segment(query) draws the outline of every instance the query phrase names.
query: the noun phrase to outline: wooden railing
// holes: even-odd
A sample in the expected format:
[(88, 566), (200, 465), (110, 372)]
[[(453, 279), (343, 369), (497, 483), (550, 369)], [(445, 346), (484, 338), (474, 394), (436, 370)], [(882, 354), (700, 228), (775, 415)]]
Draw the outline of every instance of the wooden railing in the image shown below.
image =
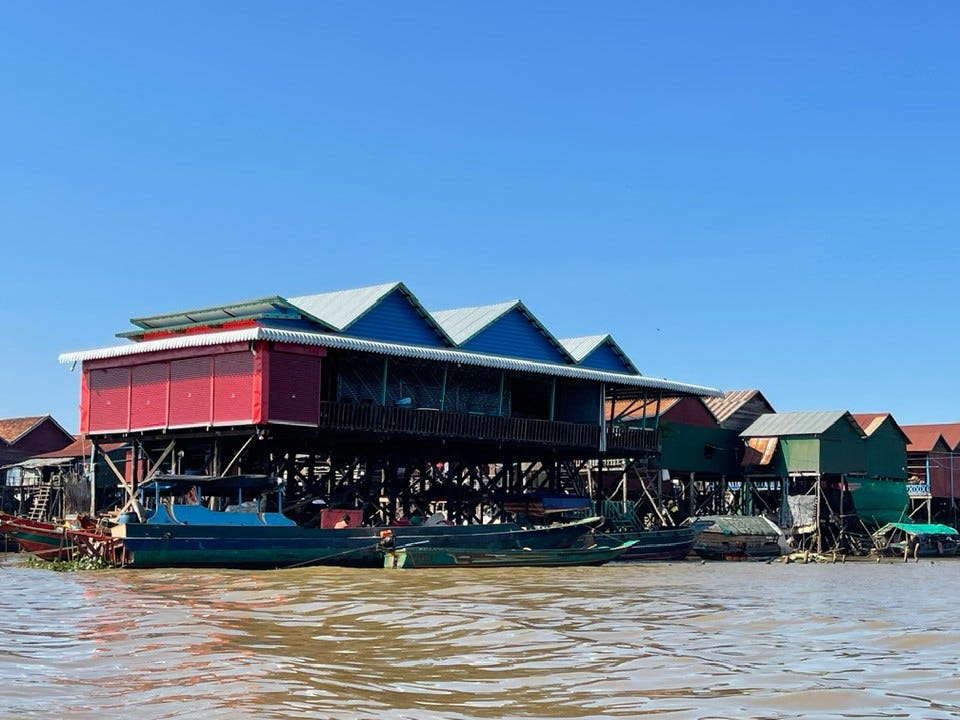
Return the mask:
[[(384, 406), (373, 404), (354, 404), (321, 402), (319, 427), (332, 430), (380, 433), (504, 443), (540, 445), (599, 450), (600, 426), (586, 424), (466, 413), (448, 412), (430, 409)], [(608, 450), (625, 451), (651, 451), (657, 449), (657, 432), (650, 430), (612, 428), (608, 433)]]

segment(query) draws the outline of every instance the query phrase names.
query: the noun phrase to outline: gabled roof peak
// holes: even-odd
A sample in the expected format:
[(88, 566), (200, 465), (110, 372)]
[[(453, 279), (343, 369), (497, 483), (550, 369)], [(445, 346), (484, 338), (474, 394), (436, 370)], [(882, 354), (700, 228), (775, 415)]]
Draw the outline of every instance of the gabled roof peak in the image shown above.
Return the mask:
[(559, 341), (576, 363), (581, 363), (603, 345), (607, 345), (629, 371), (636, 374), (640, 373), (627, 354), (623, 351), (610, 334), (599, 334), (587, 336), (560, 339)]
[(850, 413), (844, 410), (833, 410), (829, 411), (808, 411), (762, 414), (750, 426), (740, 433), (740, 437), (766, 437), (794, 435), (821, 435), (845, 416), (848, 420), (851, 426), (862, 437), (864, 432)]
[(520, 299), (487, 305), (435, 311), (431, 313), (458, 347), (468, 342), (504, 316), (515, 310), (519, 310), (528, 321), (538, 329), (557, 350), (561, 356), (572, 362), (573, 360), (568, 351), (524, 304)]
[(441, 325), (422, 305), (416, 297), (403, 282), (392, 282), (377, 285), (289, 298), (288, 302), (295, 307), (317, 318), (338, 332), (344, 332), (373, 309), (388, 296), (397, 291), (401, 292), (413, 307), (443, 340), (450, 345), (455, 344)]

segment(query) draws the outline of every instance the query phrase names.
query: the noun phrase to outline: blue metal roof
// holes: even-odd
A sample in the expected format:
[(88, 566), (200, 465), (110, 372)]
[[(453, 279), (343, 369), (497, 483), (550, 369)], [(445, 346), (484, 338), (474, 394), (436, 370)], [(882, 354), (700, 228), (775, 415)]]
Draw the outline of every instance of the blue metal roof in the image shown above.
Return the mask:
[(335, 330), (357, 336), (416, 344), (444, 345), (448, 346), (454, 344), (444, 330), (401, 281), (379, 285), (298, 297), (287, 299), (290, 304), (319, 319)]
[(608, 370), (616, 372), (640, 373), (629, 358), (609, 334), (604, 334), (574, 338), (559, 339), (561, 343), (578, 364), (596, 369)]
[(547, 362), (574, 362), (572, 358), (563, 346), (525, 306), (519, 299), (498, 304), (441, 311), (437, 311), (432, 314), (460, 348), (469, 351), (516, 357)]

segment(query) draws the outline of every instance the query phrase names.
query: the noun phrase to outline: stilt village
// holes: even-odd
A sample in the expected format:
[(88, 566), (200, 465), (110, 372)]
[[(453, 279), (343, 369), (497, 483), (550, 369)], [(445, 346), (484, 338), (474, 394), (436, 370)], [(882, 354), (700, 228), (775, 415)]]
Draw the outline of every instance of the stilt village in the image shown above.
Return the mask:
[(519, 300), (462, 309), (427, 310), (405, 284), (396, 283), (296, 297), (268, 297), (191, 310), (156, 308), (164, 314), (135, 318), (112, 345), (61, 354), (60, 362), (78, 375), (81, 433), (75, 437), (50, 415), (0, 420), (1, 529), (6, 550), (23, 550), (48, 561), (88, 558), (107, 566), (278, 567), (313, 564), (372, 565), (383, 567), (600, 564), (612, 560), (824, 558), (943, 557), (956, 553), (960, 423), (903, 426), (880, 407), (797, 412), (774, 408), (760, 389), (723, 390), (643, 375), (605, 327), (588, 337), (565, 337), (562, 328), (548, 328)]

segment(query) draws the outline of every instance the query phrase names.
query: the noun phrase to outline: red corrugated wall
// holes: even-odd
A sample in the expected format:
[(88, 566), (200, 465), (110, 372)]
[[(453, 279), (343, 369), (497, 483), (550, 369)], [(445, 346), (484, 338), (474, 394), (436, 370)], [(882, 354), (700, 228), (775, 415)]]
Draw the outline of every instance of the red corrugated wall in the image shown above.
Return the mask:
[(257, 343), (254, 353), (246, 342), (203, 348), (192, 348), (85, 362), (81, 402), (81, 432), (98, 434), (170, 428), (207, 427), (214, 425), (253, 425), (273, 422), (317, 425), (319, 415), (321, 358), (326, 354), (322, 348), (272, 347), (266, 343)]
[(167, 399), (168, 363), (150, 363), (145, 365), (135, 366), (130, 369), (132, 386), (130, 414), (130, 425), (139, 429), (162, 428), (167, 425)]
[(269, 358), (269, 366), (268, 421), (274, 422), (316, 425), (319, 421), (320, 383), (321, 357), (315, 355), (278, 351), (272, 351)]
[(214, 424), (221, 424), (254, 421), (255, 417), (253, 402), (254, 395), (253, 390), (256, 380), (254, 368), (254, 356), (249, 351), (222, 355), (215, 358), (214, 377), (214, 399), (213, 416)]

